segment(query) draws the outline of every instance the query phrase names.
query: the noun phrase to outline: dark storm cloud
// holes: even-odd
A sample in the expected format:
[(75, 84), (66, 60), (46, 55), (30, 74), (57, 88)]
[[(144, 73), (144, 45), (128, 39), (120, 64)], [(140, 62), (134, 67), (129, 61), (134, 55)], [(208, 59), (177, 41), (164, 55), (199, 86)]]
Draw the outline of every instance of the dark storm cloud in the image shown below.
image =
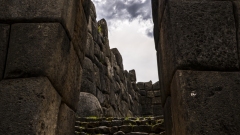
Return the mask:
[(97, 7), (98, 10), (101, 10), (96, 12), (100, 13), (99, 14), (99, 16), (103, 17), (108, 20), (110, 21), (113, 20), (119, 20), (126, 19), (130, 21), (138, 18), (142, 20), (147, 20), (151, 19), (151, 1), (149, 0), (142, 1), (140, 0), (93, 0), (93, 1)]

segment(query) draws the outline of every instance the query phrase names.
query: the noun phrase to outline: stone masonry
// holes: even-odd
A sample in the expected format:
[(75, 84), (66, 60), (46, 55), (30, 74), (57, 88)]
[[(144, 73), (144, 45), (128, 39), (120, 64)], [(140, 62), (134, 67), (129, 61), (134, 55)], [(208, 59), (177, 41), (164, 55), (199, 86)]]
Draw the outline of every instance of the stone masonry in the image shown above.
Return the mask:
[(87, 13), (89, 8), (85, 1), (73, 0), (39, 0), (34, 2), (30, 0), (12, 1), (7, 1), (1, 0), (0, 17), (0, 93), (1, 97), (0, 102), (0, 134), (17, 134), (21, 135), (26, 134), (69, 135), (74, 134), (75, 111), (77, 110), (78, 96), (80, 92), (83, 61), (84, 61), (87, 30)]
[(166, 135), (231, 135), (236, 135), (240, 133), (240, 109), (239, 105), (240, 103), (238, 91), (240, 87), (239, 64), (239, 11), (240, 7), (238, 1), (193, 1), (189, 0), (185, 1), (168, 0), (152, 0), (153, 17), (154, 25), (154, 36), (157, 53), (160, 89), (164, 115), (165, 119)]
[[(145, 112), (145, 108), (148, 104), (152, 110), (144, 116), (158, 116), (162, 115), (159, 98), (160, 94), (160, 87), (157, 83), (153, 85), (148, 83), (144, 83), (144, 89), (139, 89), (136, 83), (136, 74), (134, 70), (126, 71), (123, 66), (121, 54), (116, 48), (110, 49), (109, 44), (107, 22), (103, 19), (97, 22), (95, 8), (91, 0), (43, 0), (33, 1), (29, 0), (13, 1), (7, 1), (1, 0), (0, 9), (0, 93), (1, 97), (0, 102), (0, 134), (23, 135), (27, 134), (50, 135), (72, 135), (76, 132), (74, 127), (77, 115), (86, 117), (90, 115), (95, 115), (105, 117), (141, 116)], [(140, 101), (143, 96), (150, 99), (146, 104)], [(146, 95), (141, 95), (140, 92), (145, 90)]]
[[(160, 85), (157, 83), (153, 85), (149, 83), (137, 83), (143, 85), (143, 88), (139, 89), (141, 86), (136, 84), (136, 75), (135, 70), (125, 71), (123, 65), (123, 60), (121, 55), (117, 48), (110, 49), (109, 45), (108, 34), (108, 30), (107, 23), (104, 18), (96, 22), (96, 12), (94, 4), (90, 0), (90, 13), (88, 17), (88, 28), (87, 41), (84, 62), (83, 70), (83, 74), (81, 82), (81, 93), (79, 99), (79, 104), (77, 114), (81, 117), (96, 116), (100, 117), (102, 116), (115, 117), (138, 116), (147, 115), (145, 116), (161, 115)], [(150, 100), (146, 100), (141, 97), (147, 98)], [(145, 105), (144, 101), (149, 101)], [(146, 108), (150, 105), (151, 109)], [(144, 90), (145, 94), (141, 95)], [(82, 105), (83, 101), (86, 105)], [(147, 88), (145, 90), (144, 84)], [(148, 113), (144, 112), (147, 111), (148, 109)]]
[(75, 134), (76, 135), (86, 135), (93, 134), (114, 135), (161, 135), (165, 135), (163, 118), (162, 116), (158, 116), (156, 117), (132, 117), (118, 118), (110, 117), (106, 118), (106, 117), (99, 118), (95, 117), (91, 117), (77, 118), (75, 129), (76, 129)]

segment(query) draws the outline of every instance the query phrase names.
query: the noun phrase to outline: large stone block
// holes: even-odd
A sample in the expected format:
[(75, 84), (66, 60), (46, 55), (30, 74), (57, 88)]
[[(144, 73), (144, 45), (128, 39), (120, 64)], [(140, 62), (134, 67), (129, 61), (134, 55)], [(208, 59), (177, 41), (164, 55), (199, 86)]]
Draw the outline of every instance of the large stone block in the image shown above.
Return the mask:
[(56, 135), (73, 135), (75, 132), (75, 112), (69, 108), (66, 104), (62, 103), (59, 110), (58, 119), (58, 124), (57, 128)]
[(86, 117), (93, 116), (102, 117), (103, 111), (98, 99), (93, 95), (89, 93), (84, 92), (80, 92), (79, 101), (78, 103), (77, 116), (82, 117)]
[(74, 30), (72, 42), (75, 50), (80, 61), (81, 65), (83, 65), (83, 61), (85, 56), (85, 50), (87, 42), (87, 37), (88, 33), (87, 22), (86, 18), (82, 5), (82, 0), (77, 0), (76, 18), (74, 24)]
[(85, 57), (84, 62), (83, 68), (82, 79), (86, 79), (92, 82), (96, 81), (95, 80), (94, 75), (94, 67), (92, 62), (89, 58)]
[(81, 92), (87, 92), (93, 94), (95, 97), (97, 95), (96, 90), (97, 89), (95, 84), (87, 79), (83, 78), (81, 82)]
[(210, 70), (233, 71), (239, 70), (239, 65), (237, 48), (236, 33), (235, 21), (233, 11), (233, 4), (228, 1), (202, 2), (188, 2), (170, 1), (167, 5), (161, 25), (161, 43), (159, 43), (160, 59), (162, 67), (159, 69), (162, 69), (161, 73), (160, 80), (163, 79), (163, 83), (162, 83), (165, 94), (163, 99), (166, 100), (166, 96), (170, 95), (170, 83), (172, 79), (174, 73), (176, 69)]
[(5, 135), (9, 134), (14, 135), (12, 134), (18, 135), (17, 134), (21, 135), (34, 134), (48, 134), (55, 135), (55, 131), (57, 126), (57, 121), (58, 113), (61, 101), (61, 98), (53, 87), (48, 79), (44, 77), (39, 78), (13, 79), (4, 80), (0, 82), (0, 93), (1, 97), (0, 104), (0, 120), (1, 118), (0, 127), (0, 134)]
[(24, 23), (22, 24), (13, 24), (11, 27), (10, 41), (9, 45), (8, 56), (4, 78), (17, 78), (30, 77), (47, 76), (53, 85), (63, 98), (63, 101), (75, 111), (78, 99), (75, 95), (79, 95), (80, 90), (81, 74), (82, 71), (80, 63), (72, 44), (71, 45), (65, 31), (60, 23)]
[(94, 60), (94, 48), (93, 50), (94, 46), (94, 43), (92, 35), (89, 33), (88, 33), (86, 46), (85, 51), (85, 56), (92, 60)]
[(36, 1), (26, 0), (15, 1), (1, 0), (1, 4), (0, 15), (0, 22), (5, 22), (9, 23), (9, 22), (13, 23), (30, 22), (34, 23), (47, 22), (58, 22), (62, 24), (66, 28), (67, 32), (70, 36), (71, 37), (73, 37), (74, 29), (74, 24), (76, 16), (77, 0), (40, 0)]
[(111, 48), (111, 51), (115, 56), (117, 63), (120, 68), (120, 69), (124, 70), (123, 69), (122, 56), (121, 55), (117, 48), (113, 48), (112, 50)]
[(10, 25), (4, 24), (0, 24), (0, 80), (2, 80), (4, 74), (6, 59), (8, 44), (9, 39)]
[(240, 134), (240, 107), (238, 106), (240, 103), (240, 95), (239, 91), (240, 85), (240, 72), (225, 72), (203, 71), (187, 71), (179, 70), (175, 73), (173, 81), (171, 85), (172, 99), (171, 97), (172, 102), (171, 106), (172, 110), (173, 132), (177, 135), (209, 134), (214, 134), (225, 135), (230, 133), (233, 134)]

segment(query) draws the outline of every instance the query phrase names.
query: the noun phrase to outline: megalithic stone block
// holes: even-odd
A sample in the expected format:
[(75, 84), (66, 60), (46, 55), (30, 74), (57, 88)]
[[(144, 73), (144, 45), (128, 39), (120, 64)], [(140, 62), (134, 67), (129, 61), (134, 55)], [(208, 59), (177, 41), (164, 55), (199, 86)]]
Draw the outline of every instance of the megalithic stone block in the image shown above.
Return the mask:
[(0, 125), (0, 134), (4, 135), (11, 134), (19, 135), (36, 134), (44, 134), (55, 135), (57, 125), (57, 121), (59, 109), (61, 102), (61, 98), (57, 92), (52, 86), (50, 81), (45, 77), (41, 77), (39, 78), (28, 78), (14, 79), (2, 80), (0, 83), (0, 93), (1, 97), (0, 104), (0, 120), (1, 118)]
[(113, 48), (112, 50), (111, 48), (111, 51), (115, 56), (117, 63), (121, 70), (122, 69), (123, 71), (123, 64), (122, 57), (120, 53), (117, 48)]
[(1, 0), (0, 3), (1, 3), (0, 16), (0, 22), (20, 23), (21, 22), (31, 22), (35, 23), (40, 22), (58, 22), (62, 24), (66, 28), (67, 32), (70, 36), (71, 37), (73, 37), (74, 29), (74, 25), (76, 16), (77, 0), (40, 0), (36, 1), (28, 0), (19, 0), (13, 1), (5, 0)]
[(10, 29), (10, 25), (4, 24), (0, 24), (0, 80), (2, 80), (4, 73), (5, 66), (7, 53), (8, 46), (9, 36)]
[(173, 130), (174, 135), (183, 135), (206, 134), (212, 134), (210, 135), (218, 134), (222, 135), (231, 133), (232, 134), (240, 134), (240, 97), (239, 89), (240, 87), (240, 72), (225, 72), (203, 71), (188, 71), (179, 70), (175, 73), (171, 87), (172, 96), (171, 100), (172, 102), (171, 106), (172, 110)]
[(72, 44), (71, 45), (65, 31), (60, 23), (24, 23), (22, 24), (13, 24), (11, 27), (10, 41), (9, 46), (8, 55), (5, 74), (5, 78), (19, 78), (30, 77), (47, 76), (55, 88), (63, 98), (63, 101), (75, 111), (78, 99), (79, 98), (75, 95), (79, 95), (80, 91), (80, 84), (82, 69), (78, 58)]
[(159, 62), (161, 63), (160, 80), (164, 80), (162, 83), (165, 95), (163, 95), (163, 103), (165, 103), (166, 98), (170, 93), (170, 83), (174, 74), (177, 69), (181, 69), (188, 70), (186, 69), (201, 70), (210, 70), (233, 71), (239, 70), (239, 62), (237, 49), (238, 47), (236, 39), (236, 31), (234, 15), (233, 10), (233, 6), (232, 2), (228, 1), (200, 2), (189, 2), (169, 1), (167, 5), (161, 25), (161, 37), (158, 50), (160, 54), (160, 58)]
[(77, 19), (71, 21), (75, 21), (74, 24), (74, 31), (73, 36), (72, 43), (76, 52), (81, 64), (82, 66), (84, 62), (83, 61), (85, 56), (85, 52), (87, 41), (87, 37), (88, 31), (87, 22), (83, 7), (82, 0), (77, 0), (76, 18)]
[(75, 132), (75, 112), (69, 108), (66, 104), (62, 103), (59, 110), (58, 119), (58, 123), (56, 133), (56, 135), (73, 135)]

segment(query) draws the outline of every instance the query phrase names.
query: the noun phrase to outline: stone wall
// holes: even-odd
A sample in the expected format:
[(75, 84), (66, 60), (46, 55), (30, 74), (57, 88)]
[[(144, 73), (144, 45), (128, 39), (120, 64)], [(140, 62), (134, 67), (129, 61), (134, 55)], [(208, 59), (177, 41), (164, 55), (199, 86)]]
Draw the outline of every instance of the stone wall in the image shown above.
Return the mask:
[(141, 110), (141, 116), (158, 116), (163, 114), (162, 110), (161, 100), (161, 96), (159, 82), (152, 84), (152, 81), (148, 81), (150, 82), (138, 82), (137, 85), (140, 91), (139, 90), (140, 96), (140, 104), (142, 109)]
[[(139, 115), (139, 110), (140, 106), (139, 101), (139, 90), (136, 85), (136, 76), (134, 70), (128, 71), (124, 70), (122, 56), (116, 48), (110, 49), (109, 44), (108, 35), (108, 31), (107, 22), (103, 19), (97, 22), (96, 19), (96, 13), (94, 5), (90, 0), (91, 5), (88, 23), (88, 29), (86, 49), (86, 54), (84, 60), (83, 73), (83, 77), (81, 83), (81, 92), (86, 92), (91, 94), (96, 97), (97, 97), (98, 101), (96, 99), (96, 109), (92, 109), (92, 111), (88, 113), (83, 113), (90, 109), (84, 108), (79, 102), (79, 108), (78, 115), (84, 117), (93, 115), (94, 116), (113, 116), (117, 117)], [(82, 102), (81, 98), (84, 98), (89, 95), (83, 93), (80, 96), (80, 102)], [(101, 105), (100, 109), (97, 104)], [(93, 100), (95, 98), (91, 96)]]
[(84, 58), (84, 51), (86, 43), (87, 27), (87, 13), (89, 12), (85, 1), (73, 0), (39, 0), (34, 2), (30, 0), (23, 0), (19, 1), (1, 1), (0, 16), (0, 93), (1, 97), (0, 102), (0, 134), (50, 134), (48, 135), (74, 134), (75, 111), (77, 110), (78, 95), (80, 93), (82, 70)]
[(238, 91), (240, 87), (239, 78), (239, 11), (240, 7), (238, 1), (198, 1), (152, 0), (153, 17), (154, 25), (154, 36), (157, 53), (159, 77), (161, 89), (162, 104), (164, 109), (165, 122), (167, 135), (182, 135), (205, 134), (240, 134), (240, 129), (239, 119), (240, 109), (238, 105), (240, 103)]

